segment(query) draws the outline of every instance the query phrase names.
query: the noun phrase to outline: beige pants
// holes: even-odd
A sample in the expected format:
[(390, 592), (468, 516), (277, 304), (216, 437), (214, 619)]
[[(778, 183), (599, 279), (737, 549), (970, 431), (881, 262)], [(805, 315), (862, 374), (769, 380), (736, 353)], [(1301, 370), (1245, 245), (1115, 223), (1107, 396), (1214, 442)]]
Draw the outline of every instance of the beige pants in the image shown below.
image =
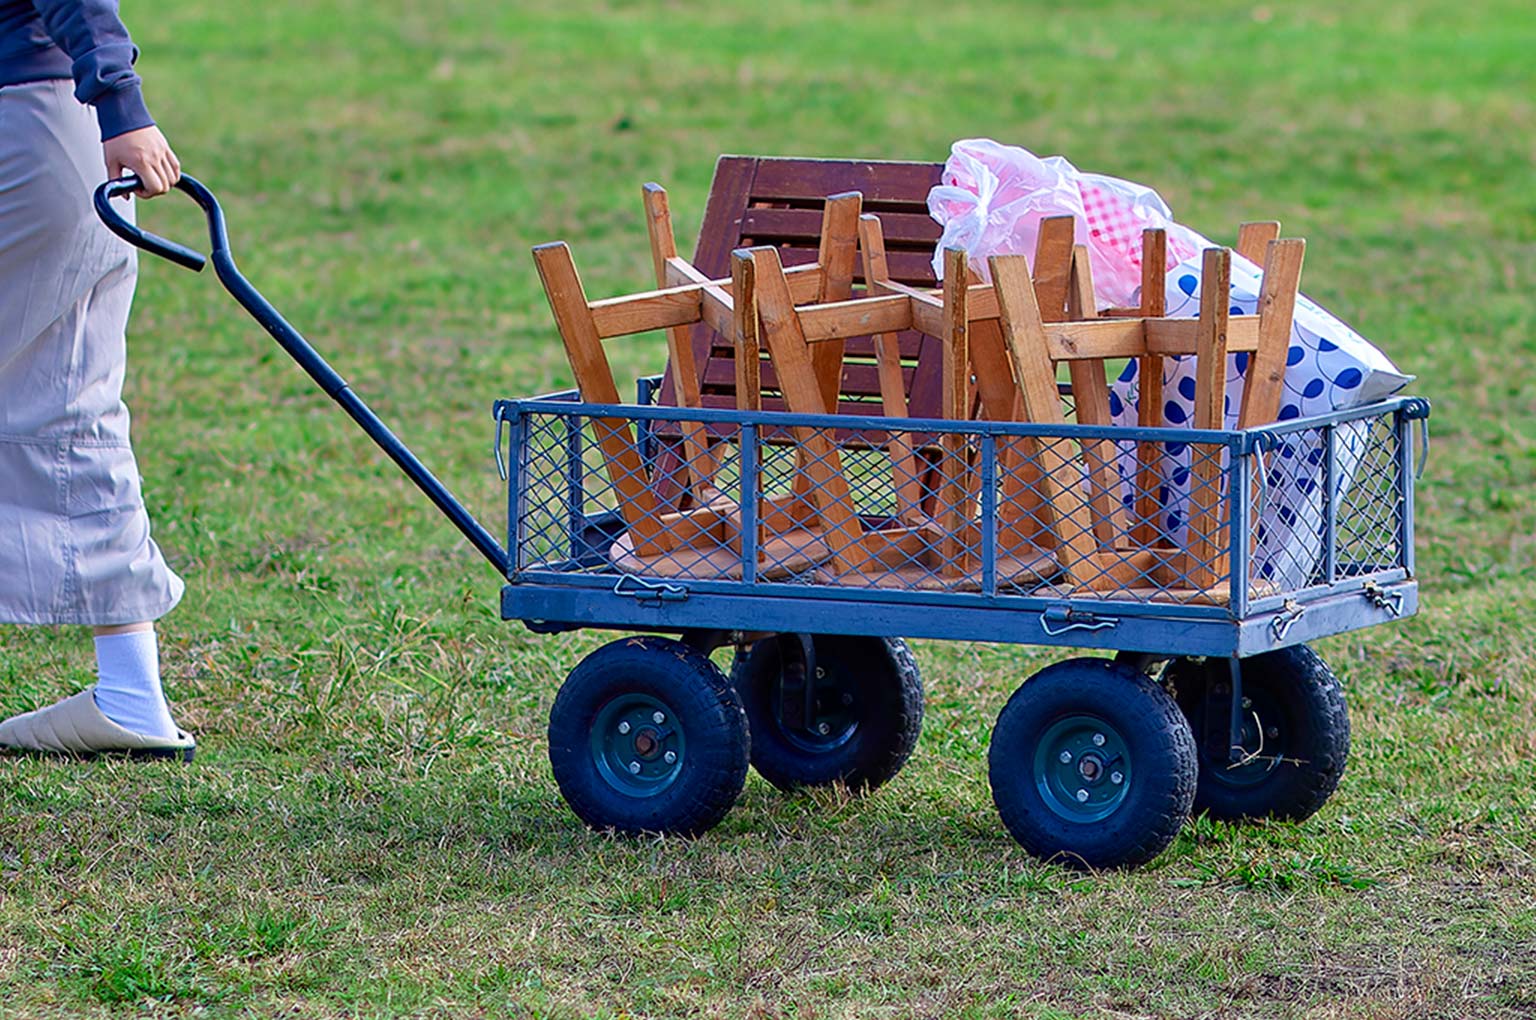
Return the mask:
[(129, 414), (121, 399), (126, 353), (125, 330), (136, 278), (135, 252), (104, 229), (91, 208), (91, 191), (106, 176), (94, 113), (74, 100), (67, 80), (0, 87), (0, 623), (108, 625), (158, 619), (177, 604), (184, 588), (152, 539), (129, 439)]

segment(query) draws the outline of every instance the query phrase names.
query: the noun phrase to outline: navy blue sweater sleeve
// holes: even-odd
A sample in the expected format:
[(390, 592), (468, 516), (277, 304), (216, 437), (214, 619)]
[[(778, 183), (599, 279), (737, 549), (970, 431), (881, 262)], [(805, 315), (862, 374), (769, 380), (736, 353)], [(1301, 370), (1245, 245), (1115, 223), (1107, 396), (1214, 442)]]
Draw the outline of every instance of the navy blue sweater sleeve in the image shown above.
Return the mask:
[(103, 142), (118, 135), (154, 124), (142, 98), (141, 80), (132, 67), (139, 54), (119, 16), (117, 0), (32, 0), (50, 37), (71, 58), (76, 98), (96, 108)]

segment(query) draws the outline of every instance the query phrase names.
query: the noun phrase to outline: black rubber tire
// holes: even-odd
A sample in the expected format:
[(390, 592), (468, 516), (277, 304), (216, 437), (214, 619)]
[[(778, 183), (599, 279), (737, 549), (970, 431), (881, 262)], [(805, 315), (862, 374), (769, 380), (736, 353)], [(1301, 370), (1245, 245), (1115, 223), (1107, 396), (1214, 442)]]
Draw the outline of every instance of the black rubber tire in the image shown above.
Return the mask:
[[(1193, 735), (1173, 699), (1158, 684), (1131, 666), (1097, 658), (1078, 658), (1048, 666), (1021, 685), (998, 716), (989, 751), (989, 778), (995, 803), (1008, 831), (1027, 851), (1044, 860), (1093, 869), (1135, 867), (1153, 859), (1172, 842), (1188, 818), (1195, 794), (1197, 766)], [(1131, 775), (1122, 798), (1107, 817), (1087, 822), (1069, 819), (1048, 805), (1035, 776), (1036, 753), (1050, 729), (1066, 719), (1086, 717), (1105, 722), (1123, 739)]]
[(1200, 662), (1177, 658), (1163, 673), (1196, 737), (1201, 769), (1194, 809), (1221, 820), (1272, 818), (1300, 821), (1317, 812), (1335, 791), (1346, 768), (1350, 744), (1350, 728), (1342, 684), (1318, 655), (1303, 644), (1242, 659), (1243, 696), (1251, 701), (1249, 716), (1257, 721), (1246, 728), (1244, 747), (1275, 763), (1256, 779), (1251, 765), (1245, 783), (1231, 782), (1226, 761), (1203, 738), (1206, 708), (1205, 685), (1208, 674), (1218, 683), (1228, 678), (1229, 660), (1214, 657)]
[[(570, 673), (551, 707), (548, 737), (551, 766), (560, 791), (575, 814), (592, 827), (630, 833), (701, 834), (716, 825), (736, 802), (743, 788), (749, 760), (749, 733), (740, 700), (718, 667), (703, 653), (681, 642), (655, 635), (616, 640), (589, 655)], [(594, 727), (606, 706), (623, 697), (649, 698), (665, 705), (670, 715), (668, 726), (675, 725), (686, 740), (686, 748), (669, 784), (656, 793), (639, 797), (604, 776), (592, 744)]]
[(870, 637), (818, 635), (811, 638), (817, 667), (827, 674), (821, 685), (832, 688), (824, 698), (851, 699), (833, 712), (838, 730), (826, 736), (793, 730), (783, 722), (779, 706), (785, 641), (797, 641), (797, 635), (783, 635), (757, 641), (746, 654), (737, 653), (730, 680), (742, 698), (752, 735), (751, 762), (761, 776), (782, 790), (842, 783), (859, 792), (870, 791), (894, 777), (908, 760), (918, 740), (923, 718), (923, 690), (918, 666), (904, 640)]

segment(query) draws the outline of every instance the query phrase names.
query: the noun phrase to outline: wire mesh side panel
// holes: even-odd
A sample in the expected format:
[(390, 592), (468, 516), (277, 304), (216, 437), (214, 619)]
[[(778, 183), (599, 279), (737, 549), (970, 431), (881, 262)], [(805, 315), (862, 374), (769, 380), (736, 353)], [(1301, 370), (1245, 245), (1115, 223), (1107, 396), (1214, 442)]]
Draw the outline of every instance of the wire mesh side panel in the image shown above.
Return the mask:
[(1399, 569), (1405, 562), (1402, 533), (1407, 481), (1401, 469), (1402, 439), (1393, 416), (1388, 414), (1280, 433), (1278, 447), (1265, 456), (1266, 513), (1256, 526), (1256, 547), (1251, 573), (1257, 594), (1288, 592)]
[[(999, 590), (1009, 593), (1207, 605), (1228, 603), (1231, 596), (1229, 501), (1233, 464), (1226, 440), (1203, 440), (1197, 432), (1175, 440), (1121, 439), (1076, 433), (1036, 438), (997, 437), (1000, 465), (997, 504)], [(1157, 468), (1148, 477), (1140, 465), (1151, 462)]]
[(644, 422), (612, 417), (595, 417), (575, 412), (524, 414), (523, 457), (518, 475), (520, 492), (515, 560), (519, 569), (718, 580), (742, 579), (740, 513), (742, 430), (713, 425), (715, 434), (701, 447), (680, 458), (681, 440), (657, 436)]
[(683, 420), (652, 428), (642, 421), (584, 415), (576, 404), (567, 413), (524, 413), (519, 464), (515, 561), (518, 569), (663, 579), (894, 591), (1123, 600), (1181, 605), (1228, 605), (1235, 597), (1262, 598), (1400, 566), (1403, 496), (1398, 435), (1391, 414), (1280, 433), (1275, 450), (1238, 456), (1231, 437), (1200, 432), (1151, 440), (1135, 430), (1065, 430), (1023, 436), (984, 422), (906, 430), (867, 418), (846, 424), (760, 413), (710, 420), (706, 443), (689, 446), (685, 437), (707, 435)]

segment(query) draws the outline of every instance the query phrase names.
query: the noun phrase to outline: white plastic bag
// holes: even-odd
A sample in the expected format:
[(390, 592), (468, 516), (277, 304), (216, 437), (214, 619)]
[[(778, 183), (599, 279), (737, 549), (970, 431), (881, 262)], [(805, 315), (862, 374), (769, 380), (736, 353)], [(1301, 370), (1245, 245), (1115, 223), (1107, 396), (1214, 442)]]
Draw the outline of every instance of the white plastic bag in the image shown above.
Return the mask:
[(934, 271), (942, 279), (944, 249), (958, 246), (968, 252), (973, 268), (989, 280), (986, 257), (996, 254), (1022, 254), (1033, 260), (1041, 219), (1070, 214), (1076, 218), (1076, 240), (1089, 248), (1097, 299), (1100, 307), (1135, 305), (1141, 281), (1141, 239), (1144, 228), (1165, 228), (1169, 233), (1169, 258), (1176, 262), (1199, 256), (1199, 237), (1174, 222), (1167, 206), (1152, 188), (1111, 177), (1082, 173), (1060, 155), (1041, 159), (1024, 149), (985, 139), (956, 141), (939, 184), (929, 192), (929, 213), (944, 228), (934, 256)]

